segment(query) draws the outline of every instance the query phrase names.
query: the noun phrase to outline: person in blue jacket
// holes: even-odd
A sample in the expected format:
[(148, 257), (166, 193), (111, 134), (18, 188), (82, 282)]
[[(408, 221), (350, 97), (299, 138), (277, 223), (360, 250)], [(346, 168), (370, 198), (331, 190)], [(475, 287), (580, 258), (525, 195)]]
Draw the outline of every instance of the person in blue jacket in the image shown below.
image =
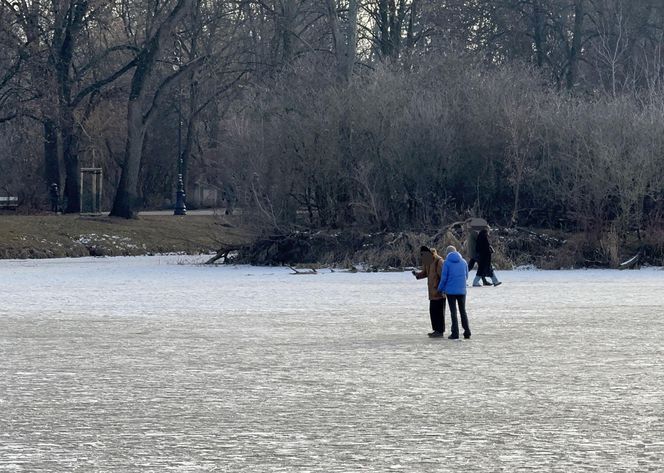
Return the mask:
[(438, 291), (446, 296), (450, 310), (450, 314), (452, 325), (450, 339), (459, 339), (459, 330), (457, 318), (457, 305), (460, 314), (462, 326), (464, 330), (463, 334), (465, 339), (471, 338), (471, 333), (466, 310), (466, 283), (468, 276), (468, 264), (457, 251), (454, 246), (448, 246), (446, 250), (447, 256), (444, 263)]

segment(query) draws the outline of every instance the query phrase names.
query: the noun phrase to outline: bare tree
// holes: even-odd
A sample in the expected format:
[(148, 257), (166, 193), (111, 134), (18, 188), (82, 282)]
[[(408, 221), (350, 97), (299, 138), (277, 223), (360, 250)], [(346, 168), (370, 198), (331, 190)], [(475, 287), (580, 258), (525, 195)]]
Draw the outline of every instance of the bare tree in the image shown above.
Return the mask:
[(131, 218), (135, 217), (138, 197), (137, 193), (142, 151), (147, 128), (168, 86), (199, 63), (199, 59), (192, 61), (161, 81), (154, 91), (149, 88), (150, 81), (154, 80), (157, 64), (166, 42), (177, 25), (193, 6), (193, 0), (178, 0), (162, 8), (161, 15), (152, 17), (153, 22), (146, 25), (147, 34), (143, 41), (135, 60), (137, 64), (132, 77), (127, 108), (127, 139), (122, 172), (111, 212), (112, 216)]
[[(621, 87), (619, 75), (630, 47), (630, 41), (629, 34), (626, 28), (626, 20), (621, 1), (619, 0), (610, 7), (605, 4), (595, 20), (596, 36), (593, 45), (595, 52), (594, 56), (597, 63), (598, 74), (602, 82), (606, 83), (611, 94), (614, 98)], [(608, 78), (604, 78), (604, 69), (608, 69)]]
[[(14, 16), (14, 24), (25, 43), (21, 53), (25, 58), (27, 75), (36, 98), (36, 107), (27, 113), (43, 122), (44, 138), (44, 154), (47, 183), (60, 183), (60, 152), (65, 166), (65, 185), (64, 192), (67, 212), (78, 212), (80, 203), (79, 146), (81, 116), (77, 116), (78, 109), (92, 96), (124, 74), (133, 64), (126, 64), (108, 72), (99, 67), (104, 60), (108, 65), (110, 56), (127, 49), (123, 46), (111, 45), (95, 51), (96, 55), (89, 56), (82, 53), (83, 42), (105, 42), (105, 38), (101, 38), (87, 31), (92, 23), (103, 24), (110, 8), (109, 4), (102, 0), (69, 0), (65, 1), (49, 0), (11, 3), (5, 0), (4, 6), (10, 8)], [(93, 70), (97, 77), (90, 76)]]

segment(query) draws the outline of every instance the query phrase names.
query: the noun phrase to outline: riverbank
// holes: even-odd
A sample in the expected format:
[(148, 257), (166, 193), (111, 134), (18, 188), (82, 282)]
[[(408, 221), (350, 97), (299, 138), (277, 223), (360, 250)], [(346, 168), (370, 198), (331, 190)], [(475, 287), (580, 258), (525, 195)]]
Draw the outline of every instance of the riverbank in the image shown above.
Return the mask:
[[(295, 231), (283, 233), (265, 233), (249, 226), (239, 217), (230, 217), (216, 213), (175, 216), (169, 213), (156, 213), (129, 220), (107, 217), (83, 217), (76, 215), (0, 215), (0, 259), (46, 258), (96, 256), (133, 256), (170, 253), (191, 254), (218, 253), (226, 257), (222, 261), (258, 265), (307, 265), (351, 268), (357, 265), (378, 270), (416, 266), (420, 245), (433, 246), (442, 251), (450, 243), (461, 249), (464, 235), (459, 227), (436, 232), (369, 232), (358, 229), (335, 230)], [(664, 241), (656, 235), (643, 234), (640, 241), (633, 235), (618, 236), (609, 234), (595, 241), (586, 235), (535, 229), (494, 227), (490, 238), (495, 249), (494, 264), (498, 269), (531, 266), (543, 269), (577, 268), (582, 267), (615, 268), (638, 255), (632, 267), (640, 265), (664, 266)]]
[(211, 215), (190, 215), (184, 216), (162, 215), (147, 215), (131, 220), (107, 217), (83, 217), (76, 215), (0, 215), (0, 258), (7, 259), (72, 257), (91, 256), (127, 256), (169, 253), (197, 254), (215, 252), (220, 245), (245, 243), (249, 242), (246, 230), (242, 230), (226, 217)]
[[(465, 254), (464, 244), (465, 234), (457, 227), (437, 232), (362, 232), (358, 230), (297, 232), (262, 236), (239, 250), (234, 258), (233, 262), (263, 266), (271, 266), (289, 264), (331, 266), (354, 268), (358, 265), (371, 271), (417, 266), (420, 246), (436, 247), (441, 254), (448, 245), (453, 245)], [(611, 235), (595, 240), (582, 233), (565, 233), (557, 231), (535, 229), (494, 227), (490, 239), (494, 249), (493, 264), (496, 269), (511, 269), (519, 267), (531, 267), (544, 269), (595, 268), (635, 268), (643, 265), (664, 266), (664, 243), (643, 239), (639, 240), (632, 235), (626, 235), (622, 238)]]

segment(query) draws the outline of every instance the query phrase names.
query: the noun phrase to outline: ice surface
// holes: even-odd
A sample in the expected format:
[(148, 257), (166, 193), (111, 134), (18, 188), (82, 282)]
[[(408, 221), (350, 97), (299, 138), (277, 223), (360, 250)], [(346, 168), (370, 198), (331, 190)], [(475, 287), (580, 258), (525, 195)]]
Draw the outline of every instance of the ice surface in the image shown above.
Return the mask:
[(662, 471), (664, 463), (664, 271), (655, 268), (636, 271), (504, 271), (502, 287), (469, 288), (468, 305), (473, 336), (471, 341), (430, 340), (425, 281), (416, 281), (410, 273), (329, 273), (294, 277), (286, 268), (212, 267), (192, 264), (192, 257), (161, 257), (0, 261), (0, 472), (377, 472)]

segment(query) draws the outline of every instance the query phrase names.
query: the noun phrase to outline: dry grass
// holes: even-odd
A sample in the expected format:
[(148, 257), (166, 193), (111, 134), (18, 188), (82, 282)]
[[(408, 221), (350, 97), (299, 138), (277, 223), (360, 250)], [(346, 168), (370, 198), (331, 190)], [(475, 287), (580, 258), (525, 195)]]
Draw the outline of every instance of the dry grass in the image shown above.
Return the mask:
[[(170, 215), (148, 215), (132, 220), (103, 217), (80, 217), (76, 215), (26, 215), (0, 214), (0, 258), (34, 258), (138, 255), (166, 253), (198, 254), (215, 252), (222, 248), (246, 246), (238, 261), (255, 264), (313, 263), (349, 267), (360, 262), (371, 268), (409, 267), (418, 265), (419, 246), (424, 245), (436, 247), (442, 254), (447, 245), (452, 244), (462, 250), (463, 235), (457, 231), (441, 231), (434, 235), (410, 232), (369, 234), (360, 232), (315, 232), (311, 234), (296, 234), (278, 239), (255, 238), (263, 232), (236, 217), (205, 215), (189, 215), (182, 217)], [(590, 241), (585, 234), (549, 234), (543, 231), (520, 231), (501, 229), (492, 232), (491, 241), (496, 250), (493, 260), (497, 269), (506, 269), (522, 265), (532, 265), (547, 269), (578, 267), (613, 267), (639, 252), (642, 264), (664, 265), (664, 231), (658, 226), (643, 232), (641, 241), (637, 241), (636, 235), (618, 236), (615, 232), (602, 235), (599, 241)]]
[(81, 217), (77, 215), (59, 215), (29, 216), (0, 214), (0, 258), (43, 258), (58, 257), (139, 255), (161, 253), (176, 253), (193, 254), (214, 252), (223, 244), (246, 243), (250, 237), (247, 231), (225, 217), (194, 215), (179, 217), (170, 215), (146, 216), (131, 220), (103, 217)]

